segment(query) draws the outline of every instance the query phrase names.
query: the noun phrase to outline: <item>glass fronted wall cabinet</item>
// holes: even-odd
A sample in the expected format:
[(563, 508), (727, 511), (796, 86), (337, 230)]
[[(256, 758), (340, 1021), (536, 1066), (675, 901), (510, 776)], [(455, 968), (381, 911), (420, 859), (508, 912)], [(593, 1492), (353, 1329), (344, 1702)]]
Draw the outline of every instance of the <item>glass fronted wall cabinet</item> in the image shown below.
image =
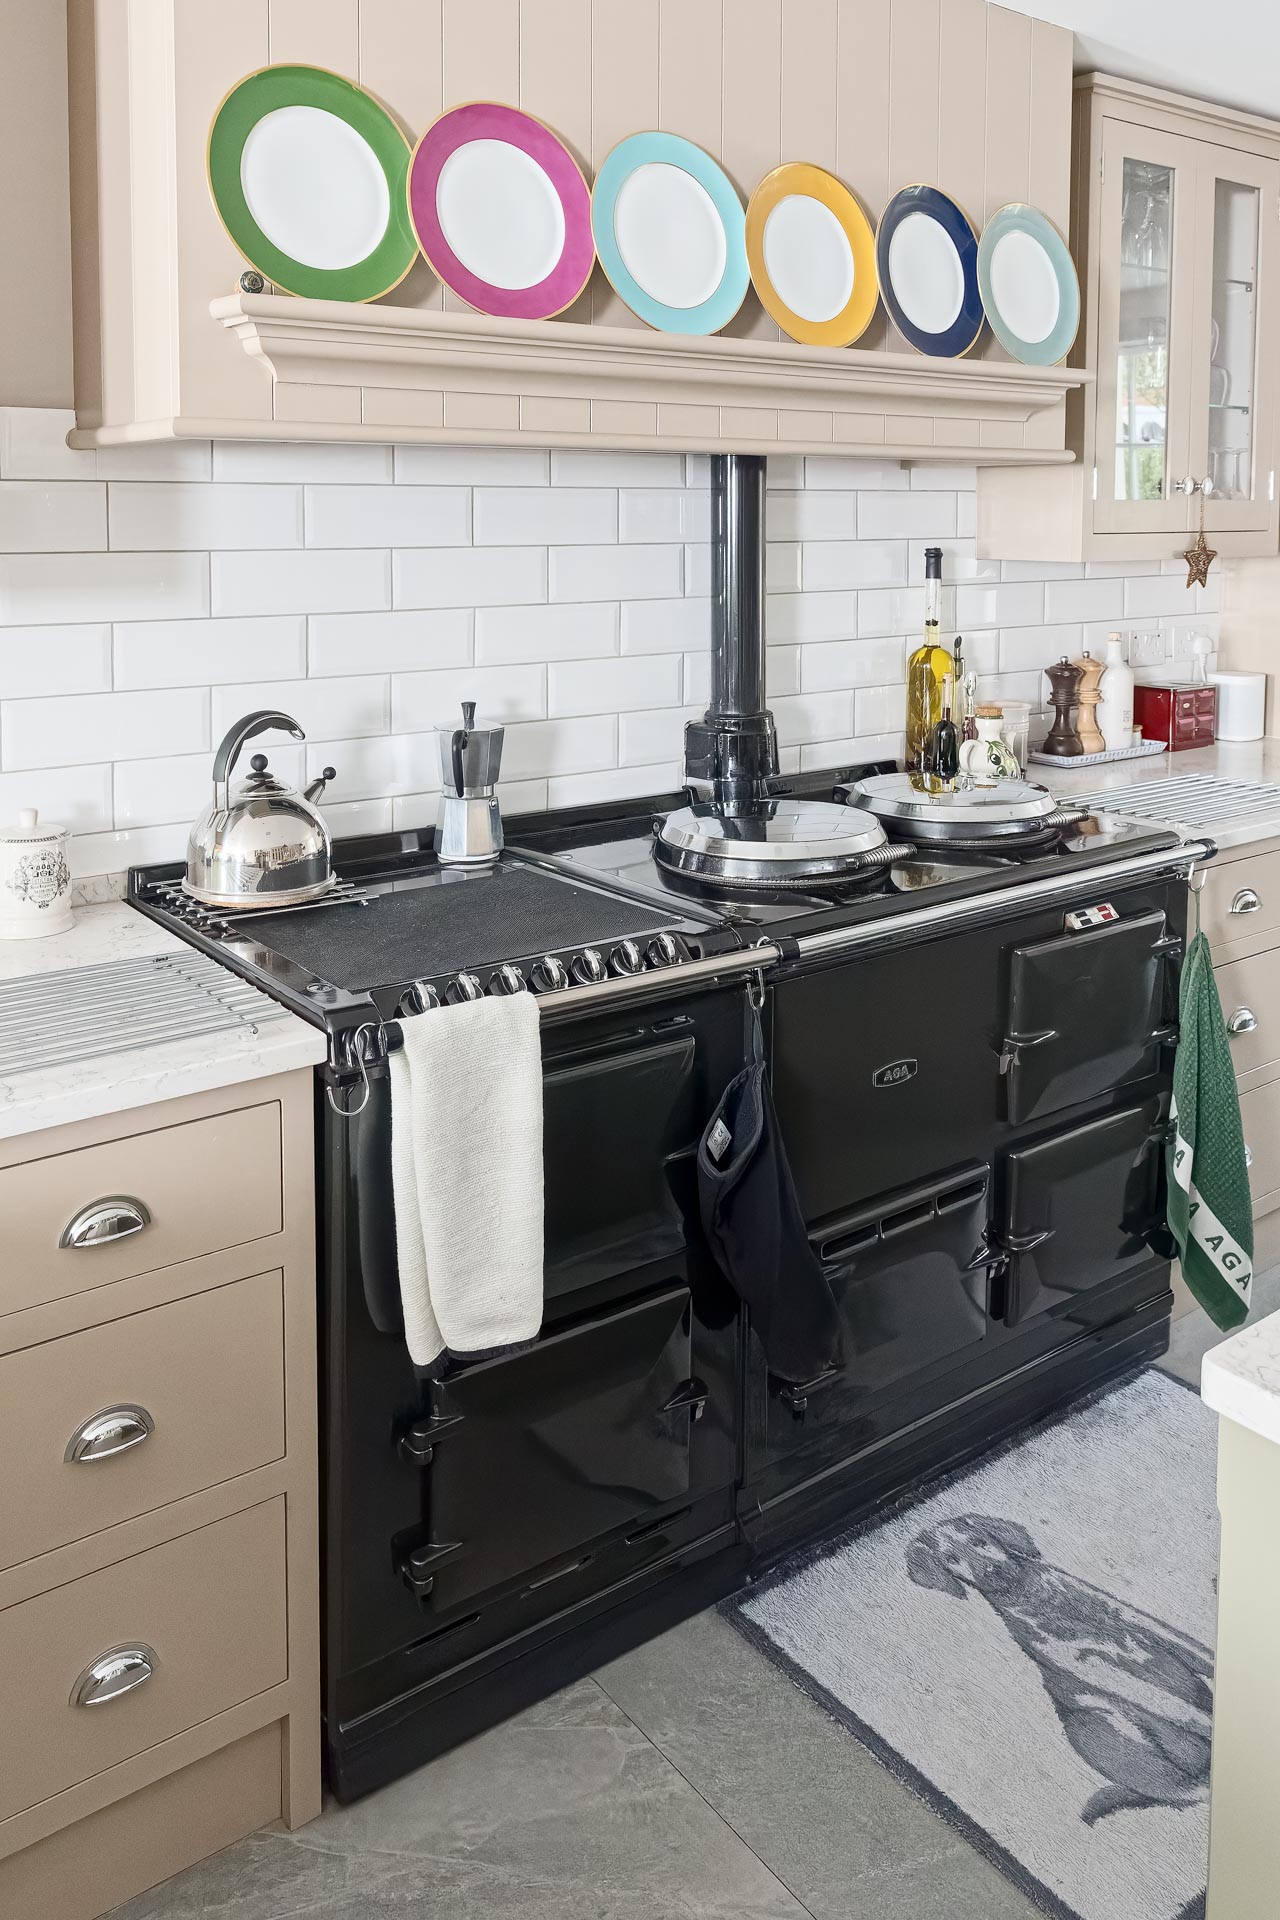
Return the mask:
[(1093, 377), (1067, 401), (1067, 444), (1077, 458), (1068, 466), (979, 475), (978, 552), (983, 557), (1074, 560), (1170, 557), (1203, 522), (1210, 542), (1226, 555), (1275, 552), (1278, 532), (1276, 411), (1280, 382), (1280, 124), (1127, 82), (1089, 74), (1075, 83), (1071, 248), (1081, 277), (1084, 314), (1071, 359)]

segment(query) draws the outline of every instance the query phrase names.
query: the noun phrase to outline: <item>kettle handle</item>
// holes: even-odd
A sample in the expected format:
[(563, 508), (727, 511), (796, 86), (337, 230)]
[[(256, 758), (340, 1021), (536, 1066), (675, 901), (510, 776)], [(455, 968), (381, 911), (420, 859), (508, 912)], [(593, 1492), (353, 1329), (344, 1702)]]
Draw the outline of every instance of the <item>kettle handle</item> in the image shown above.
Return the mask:
[(216, 753), (213, 769), (215, 804), (224, 811), (229, 808), (229, 785), (230, 777), (243, 746), (248, 740), (266, 730), (276, 728), (286, 731), (296, 740), (305, 740), (305, 732), (293, 718), (275, 710), (257, 710), (243, 717), (232, 726), (223, 739)]

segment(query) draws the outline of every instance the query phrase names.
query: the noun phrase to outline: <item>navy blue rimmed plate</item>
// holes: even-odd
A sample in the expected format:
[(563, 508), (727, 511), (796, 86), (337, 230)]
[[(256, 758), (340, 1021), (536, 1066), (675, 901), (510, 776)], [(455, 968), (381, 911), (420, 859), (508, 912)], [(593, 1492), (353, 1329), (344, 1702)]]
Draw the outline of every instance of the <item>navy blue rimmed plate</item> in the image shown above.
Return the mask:
[(940, 189), (918, 183), (896, 192), (883, 213), (876, 236), (877, 267), (882, 297), (892, 320), (909, 344), (925, 355), (957, 358), (971, 351), (983, 327), (984, 311), (978, 280), (978, 236), (963, 210)]

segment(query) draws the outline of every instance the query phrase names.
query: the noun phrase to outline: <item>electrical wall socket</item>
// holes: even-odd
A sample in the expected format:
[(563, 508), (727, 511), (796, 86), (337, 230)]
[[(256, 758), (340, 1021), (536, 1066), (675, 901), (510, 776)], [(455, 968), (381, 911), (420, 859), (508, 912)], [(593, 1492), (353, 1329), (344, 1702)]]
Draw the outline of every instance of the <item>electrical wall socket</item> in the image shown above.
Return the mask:
[(1129, 663), (1134, 668), (1160, 665), (1166, 659), (1165, 636), (1160, 630), (1148, 631), (1134, 631), (1131, 636), (1129, 652)]
[(1172, 659), (1183, 660), (1194, 657), (1193, 640), (1195, 636), (1195, 630), (1188, 627), (1175, 627), (1172, 631)]

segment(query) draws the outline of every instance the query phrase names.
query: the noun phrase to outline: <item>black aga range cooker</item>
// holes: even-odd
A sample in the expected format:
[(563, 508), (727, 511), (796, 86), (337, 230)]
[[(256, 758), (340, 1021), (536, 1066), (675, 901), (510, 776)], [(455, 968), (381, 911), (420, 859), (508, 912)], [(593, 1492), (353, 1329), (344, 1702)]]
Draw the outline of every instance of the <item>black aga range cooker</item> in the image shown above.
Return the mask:
[[(179, 867), (132, 873), (132, 901), (327, 1032), (328, 1062), (317, 1071), (323, 1483), (324, 1707), (330, 1781), (339, 1798), (358, 1796), (726, 1592), (784, 1548), (874, 1507), (1117, 1371), (1164, 1351), (1171, 1302), (1163, 1175), (1188, 868), (1213, 849), (1105, 817), (1062, 811), (1041, 790), (935, 796), (842, 772), (782, 781), (763, 693), (763, 461), (713, 461), (713, 697), (687, 739), (687, 793), (510, 823), (502, 860), (475, 872), (437, 864), (430, 832), (338, 846), (339, 890), (292, 912), (223, 914), (184, 895)], [(545, 1324), (531, 1349), (420, 1379), (403, 1343), (394, 1234), (388, 1061), (404, 1017), (480, 996), (529, 991), (540, 996), (545, 1112)], [(758, 1020), (798, 1203), (801, 1264), (824, 1277), (840, 1325), (839, 1357), (805, 1380), (772, 1373), (758, 1328), (712, 1257), (700, 1220), (697, 1150), (723, 1092), (751, 1054)], [(770, 1310), (786, 1316), (796, 1274), (781, 1264)]]

